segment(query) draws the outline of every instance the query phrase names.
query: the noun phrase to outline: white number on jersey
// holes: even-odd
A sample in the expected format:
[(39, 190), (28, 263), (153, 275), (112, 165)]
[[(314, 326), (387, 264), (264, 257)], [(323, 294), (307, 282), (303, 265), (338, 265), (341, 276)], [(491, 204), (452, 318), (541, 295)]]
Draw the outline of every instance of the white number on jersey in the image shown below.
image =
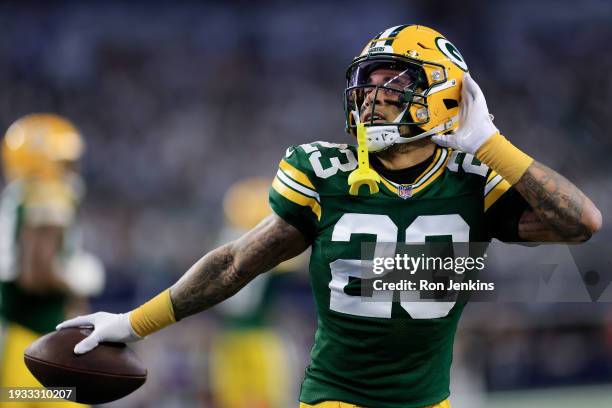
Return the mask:
[[(304, 144), (300, 146), (309, 156), (309, 160), (316, 175), (321, 178), (325, 179), (335, 175), (339, 171), (348, 172), (353, 170), (357, 167), (358, 163), (353, 153), (346, 144), (337, 144), (325, 142), (317, 142), (310, 144)], [(330, 162), (331, 166), (324, 169), (320, 159), (322, 155), (318, 149), (317, 145), (330, 148), (338, 148), (340, 153), (344, 155), (344, 160), (347, 163), (342, 163), (338, 157), (334, 157), (330, 158)]]
[[(466, 153), (462, 162), (462, 167), (465, 172), (479, 175), (485, 177), (489, 169), (489, 167), (483, 163), (479, 165), (473, 165), (474, 155)], [(448, 169), (454, 172), (458, 171), (459, 164), (456, 162), (458, 154), (462, 152), (455, 150), (452, 153), (447, 165)]]
[[(372, 262), (358, 259), (340, 259), (330, 263), (332, 279), (329, 285), (330, 291), (330, 309), (338, 312), (354, 315), (367, 317), (390, 318), (392, 310), (392, 291), (375, 291), (373, 301), (368, 301), (361, 296), (348, 296), (344, 291), (349, 282), (349, 277), (368, 279), (375, 276), (372, 271)], [(388, 216), (384, 215), (347, 213), (343, 215), (334, 227), (332, 235), (332, 242), (349, 242), (352, 234), (368, 234), (376, 236), (376, 242), (375, 257), (394, 257), (398, 235), (398, 228)], [(413, 223), (406, 229), (406, 242), (414, 242), (425, 243), (426, 237), (439, 236), (451, 236), (453, 242), (468, 242), (470, 228), (460, 215), (456, 214), (448, 215), (425, 215), (417, 217)], [(413, 319), (428, 319), (446, 317), (456, 302), (440, 302), (414, 301), (418, 294), (413, 292), (402, 292), (400, 296), (401, 306)]]

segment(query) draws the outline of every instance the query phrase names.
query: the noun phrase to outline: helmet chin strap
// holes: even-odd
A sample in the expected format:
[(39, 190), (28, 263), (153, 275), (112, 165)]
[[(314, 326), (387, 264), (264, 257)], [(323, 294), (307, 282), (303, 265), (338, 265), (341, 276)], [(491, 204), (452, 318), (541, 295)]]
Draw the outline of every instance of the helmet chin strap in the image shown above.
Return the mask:
[[(427, 131), (421, 133), (417, 135), (411, 136), (409, 138), (401, 136), (399, 129), (399, 125), (380, 125), (366, 127), (366, 142), (368, 151), (375, 152), (383, 150), (397, 143), (409, 143), (437, 134), (442, 133), (447, 130), (452, 128), (458, 121), (458, 116), (454, 116), (445, 122), (438, 125)], [(392, 122), (399, 123), (406, 112), (406, 107)], [(353, 111), (353, 116), (356, 124), (360, 124), (360, 118), (356, 111)]]
[[(444, 132), (446, 130), (450, 129), (453, 125), (457, 123), (458, 119), (458, 116), (453, 116), (447, 121), (438, 125), (427, 131), (421, 133), (417, 135), (407, 138), (400, 136), (395, 140), (395, 143), (408, 143), (416, 141), (424, 138), (430, 136), (440, 133)], [(398, 130), (399, 134), (399, 126), (395, 126)]]

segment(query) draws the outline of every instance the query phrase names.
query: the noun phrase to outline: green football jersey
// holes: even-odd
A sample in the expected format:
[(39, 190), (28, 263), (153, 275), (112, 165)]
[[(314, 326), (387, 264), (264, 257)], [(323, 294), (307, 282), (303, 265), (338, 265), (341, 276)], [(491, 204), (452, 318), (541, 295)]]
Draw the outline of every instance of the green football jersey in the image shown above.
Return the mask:
[(18, 285), (20, 246), (19, 241), (24, 225), (51, 225), (65, 228), (63, 246), (58, 254), (58, 260), (71, 255), (79, 245), (74, 221), (79, 199), (78, 187), (63, 181), (34, 182), (16, 181), (7, 186), (0, 197), (0, 318), (5, 321), (16, 323), (38, 333), (45, 333), (55, 330), (55, 326), (64, 320), (66, 296), (62, 294), (38, 294), (29, 292)]
[(317, 142), (289, 148), (280, 164), (270, 192), (270, 204), (275, 213), (311, 238), (310, 278), (318, 315), (318, 324), (310, 365), (306, 370), (300, 397), (301, 401), (310, 404), (328, 400), (338, 400), (362, 406), (380, 408), (399, 408), (420, 407), (440, 402), (449, 396), (449, 378), (454, 336), (464, 304), (457, 302), (365, 302), (361, 296), (360, 281), (361, 244), (365, 242), (428, 242), (442, 239), (457, 242), (487, 242), (491, 239), (485, 216), (486, 210), (511, 187), (508, 183), (471, 155), (438, 147), (432, 162), (411, 186), (402, 186), (381, 177), (378, 194), (370, 194), (364, 186), (356, 197), (349, 195), (348, 176), (357, 166), (355, 146)]

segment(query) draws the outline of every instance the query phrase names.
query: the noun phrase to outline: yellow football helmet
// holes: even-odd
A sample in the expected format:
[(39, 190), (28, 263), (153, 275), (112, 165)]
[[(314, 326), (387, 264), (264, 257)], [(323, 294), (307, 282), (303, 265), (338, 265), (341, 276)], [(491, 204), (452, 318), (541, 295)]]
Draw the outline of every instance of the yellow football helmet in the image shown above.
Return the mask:
[[(358, 123), (365, 123), (367, 135), (366, 139), (368, 150), (373, 152), (385, 149), (396, 143), (406, 143), (437, 134), (443, 134), (455, 129), (457, 125), (462, 79), (468, 68), (458, 49), (442, 35), (434, 30), (420, 25), (402, 25), (389, 28), (370, 40), (359, 56), (348, 67), (346, 77), (345, 102), (346, 128), (350, 134), (355, 135)], [(375, 109), (375, 102), (365, 108), (364, 102), (369, 93), (374, 93), (374, 101), (379, 94), (399, 108), (400, 114), (391, 120), (378, 118)], [(372, 73), (378, 70), (384, 70), (392, 74), (377, 82), (372, 79)], [(366, 120), (362, 121), (360, 117), (364, 112)], [(370, 113), (363, 109), (371, 109)]]
[(66, 171), (66, 163), (75, 162), (82, 156), (84, 149), (84, 141), (78, 130), (70, 121), (56, 114), (40, 113), (27, 115), (19, 119), (10, 126), (5, 135), (2, 145), (2, 157), (4, 174), (7, 181), (26, 178), (39, 178), (54, 179), (62, 177)]
[(229, 188), (224, 197), (223, 203), (223, 207), (226, 218), (230, 226), (237, 229), (245, 231), (251, 229), (272, 212), (268, 202), (268, 192), (272, 181), (266, 178), (252, 177), (237, 182)]

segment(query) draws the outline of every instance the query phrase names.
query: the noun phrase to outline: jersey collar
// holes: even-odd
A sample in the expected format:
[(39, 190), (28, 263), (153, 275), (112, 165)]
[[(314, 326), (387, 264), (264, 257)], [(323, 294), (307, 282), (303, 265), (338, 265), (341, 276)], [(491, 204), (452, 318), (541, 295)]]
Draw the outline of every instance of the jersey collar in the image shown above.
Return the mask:
[(446, 148), (437, 148), (434, 159), (430, 165), (416, 178), (414, 183), (410, 184), (399, 184), (391, 181), (385, 178), (381, 175), (381, 182), (390, 192), (397, 196), (401, 195), (399, 190), (403, 187), (407, 187), (411, 188), (411, 195), (416, 194), (423, 190), (439, 177), (443, 172), (447, 161), (450, 156), (450, 149)]

